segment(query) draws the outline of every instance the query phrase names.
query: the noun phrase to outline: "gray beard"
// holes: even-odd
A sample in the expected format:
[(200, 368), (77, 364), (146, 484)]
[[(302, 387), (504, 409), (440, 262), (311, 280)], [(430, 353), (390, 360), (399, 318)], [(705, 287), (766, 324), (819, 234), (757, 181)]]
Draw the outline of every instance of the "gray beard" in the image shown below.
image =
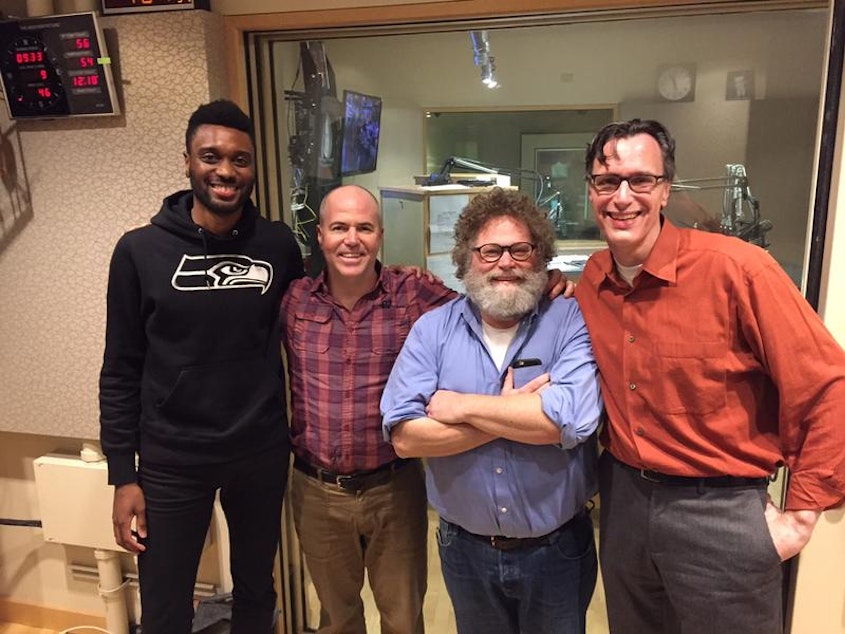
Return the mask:
[(468, 298), (479, 308), (481, 312), (497, 320), (506, 321), (518, 319), (532, 311), (538, 303), (547, 284), (548, 277), (545, 270), (536, 271), (520, 272), (524, 281), (520, 284), (505, 290), (494, 288), (489, 279), (496, 276), (495, 272), (479, 273), (470, 270), (463, 276)]

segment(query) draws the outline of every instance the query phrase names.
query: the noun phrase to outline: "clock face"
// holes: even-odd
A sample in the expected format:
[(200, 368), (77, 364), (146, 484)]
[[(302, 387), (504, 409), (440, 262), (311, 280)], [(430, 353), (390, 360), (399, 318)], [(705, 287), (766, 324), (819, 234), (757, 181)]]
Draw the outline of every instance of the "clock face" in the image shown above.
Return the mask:
[(5, 76), (8, 97), (13, 108), (32, 114), (50, 113), (57, 109), (62, 110), (65, 96), (60, 69), (51, 53), (37, 36), (22, 35), (9, 44), (0, 62)]
[(660, 72), (658, 77), (657, 86), (658, 93), (663, 99), (671, 101), (692, 101), (694, 96), (695, 82), (695, 72), (693, 67), (688, 65), (673, 65), (663, 68)]

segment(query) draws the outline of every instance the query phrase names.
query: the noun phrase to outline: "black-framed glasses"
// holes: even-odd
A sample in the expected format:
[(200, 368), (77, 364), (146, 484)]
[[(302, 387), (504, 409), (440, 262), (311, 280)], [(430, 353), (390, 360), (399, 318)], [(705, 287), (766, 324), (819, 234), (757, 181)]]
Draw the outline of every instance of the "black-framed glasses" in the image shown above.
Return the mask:
[(595, 190), (600, 194), (611, 194), (617, 191), (623, 182), (627, 182), (631, 191), (638, 193), (649, 193), (653, 191), (659, 182), (665, 178), (665, 174), (658, 175), (643, 173), (634, 174), (626, 177), (617, 174), (609, 173), (601, 174), (590, 174), (587, 178)]
[(506, 250), (509, 254), (514, 261), (527, 261), (531, 256), (537, 245), (527, 242), (518, 242), (508, 245), (501, 245), (494, 243), (487, 243), (471, 249), (476, 252), (483, 261), (490, 263), (498, 262)]

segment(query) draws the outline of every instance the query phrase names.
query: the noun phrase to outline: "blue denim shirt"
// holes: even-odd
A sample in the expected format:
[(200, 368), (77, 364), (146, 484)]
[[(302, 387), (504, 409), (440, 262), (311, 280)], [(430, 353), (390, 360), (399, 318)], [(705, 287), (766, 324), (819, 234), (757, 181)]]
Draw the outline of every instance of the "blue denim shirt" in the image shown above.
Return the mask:
[(540, 358), (541, 364), (514, 370), (516, 388), (544, 372), (551, 373), (551, 386), (541, 393), (543, 411), (560, 429), (560, 445), (532, 445), (501, 439), (457, 455), (426, 459), (426, 472), (429, 501), (442, 517), (475, 534), (530, 537), (548, 534), (571, 518), (596, 491), (596, 430), (602, 410), (596, 366), (584, 321), (575, 299), (542, 300), (537, 308), (523, 319), (508, 350), (502, 371), (496, 366), (484, 340), (479, 312), (464, 295), (422, 316), (413, 327), (394, 366), (381, 400), (384, 436), (389, 440), (392, 428), (402, 421), (426, 417), (425, 406), (437, 389), (479, 394), (500, 394), (507, 367), (517, 358)]

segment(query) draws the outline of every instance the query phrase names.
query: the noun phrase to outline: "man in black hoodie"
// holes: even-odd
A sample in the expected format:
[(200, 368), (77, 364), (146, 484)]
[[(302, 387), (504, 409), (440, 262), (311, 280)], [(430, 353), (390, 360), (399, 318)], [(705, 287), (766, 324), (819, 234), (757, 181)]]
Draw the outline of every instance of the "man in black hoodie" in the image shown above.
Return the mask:
[(185, 168), (192, 188), (167, 197), (150, 225), (128, 232), (118, 241), (111, 262), (108, 287), (106, 345), (100, 381), (101, 443), (108, 459), (109, 483), (115, 486), (113, 518), (116, 542), (138, 556), (143, 632), (177, 634), (191, 632), (193, 587), (215, 495), (218, 488), (230, 535), (233, 594), (232, 633), (249, 634), (270, 632), (275, 604), (272, 569), (279, 537), (281, 507), (287, 476), (289, 449), (278, 324), (279, 300), (291, 281), (304, 274), (300, 253), (289, 227), (263, 219), (249, 198), (255, 177), (252, 121), (233, 103), (220, 100), (201, 106), (191, 115), (186, 132)]

